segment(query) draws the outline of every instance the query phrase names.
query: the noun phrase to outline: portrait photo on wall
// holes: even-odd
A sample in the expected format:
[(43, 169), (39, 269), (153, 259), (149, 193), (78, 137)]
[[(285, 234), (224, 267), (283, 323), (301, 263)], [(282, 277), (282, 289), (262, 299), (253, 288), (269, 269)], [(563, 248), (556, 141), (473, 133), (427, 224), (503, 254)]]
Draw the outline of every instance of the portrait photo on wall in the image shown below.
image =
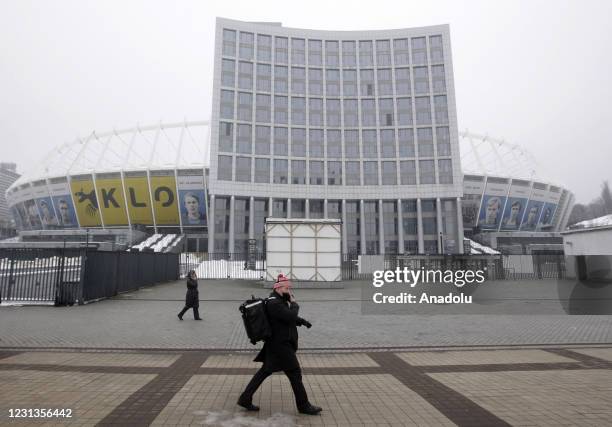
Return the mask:
[(499, 226), (506, 197), (502, 196), (484, 195), (479, 217), (479, 225), (481, 229), (489, 229), (487, 230), (497, 229)]
[(502, 230), (517, 230), (520, 228), (522, 217), (524, 213), (527, 202), (527, 198), (521, 198), (511, 197), (507, 200), (503, 215), (501, 227)]
[(526, 211), (523, 217), (522, 223), (521, 230), (532, 231), (536, 229), (542, 208), (545, 202), (532, 200), (528, 203)]
[(180, 207), (181, 217), (183, 226), (201, 226), (206, 225), (206, 202), (204, 190), (179, 190)]
[(34, 200), (28, 200), (24, 202), (24, 205), (28, 221), (32, 229), (41, 229), (42, 225), (37, 206)]
[(58, 221), (52, 204), (51, 197), (42, 197), (35, 200), (39, 210), (43, 228), (48, 228), (58, 225)]
[(53, 199), (54, 205), (56, 212), (56, 216), (58, 219), (58, 225), (67, 228), (77, 227), (77, 224), (75, 210), (70, 195), (63, 195), (61, 196), (54, 196)]
[(540, 220), (540, 224), (543, 226), (547, 226), (552, 224), (553, 218), (556, 210), (556, 206), (558, 206), (554, 203), (546, 203), (544, 206)]

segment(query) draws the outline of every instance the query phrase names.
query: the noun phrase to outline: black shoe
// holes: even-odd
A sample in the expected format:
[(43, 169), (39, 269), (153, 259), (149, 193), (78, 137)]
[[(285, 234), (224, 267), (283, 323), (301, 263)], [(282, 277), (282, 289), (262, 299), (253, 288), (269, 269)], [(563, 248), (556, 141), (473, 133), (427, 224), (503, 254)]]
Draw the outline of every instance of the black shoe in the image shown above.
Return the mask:
[(242, 407), (248, 411), (259, 411), (260, 409), (258, 406), (254, 405), (251, 403), (250, 402), (248, 403), (241, 400), (238, 400), (237, 404)]
[(309, 405), (303, 408), (298, 408), (298, 412), (303, 414), (312, 415), (318, 415), (322, 410), (322, 408), (314, 405)]
[(202, 318), (198, 317), (196, 318), (193, 319), (195, 320), (204, 320)]
[(179, 313), (177, 316), (179, 319), (180, 320), (181, 320), (182, 322), (183, 318)]

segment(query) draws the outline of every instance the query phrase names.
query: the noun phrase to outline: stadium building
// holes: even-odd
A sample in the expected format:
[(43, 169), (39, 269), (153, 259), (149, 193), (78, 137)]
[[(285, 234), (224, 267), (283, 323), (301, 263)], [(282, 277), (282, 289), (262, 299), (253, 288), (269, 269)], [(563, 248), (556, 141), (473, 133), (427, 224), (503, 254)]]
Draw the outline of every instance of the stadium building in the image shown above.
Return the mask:
[(264, 249), (264, 218), (337, 218), (342, 220), (342, 250), (346, 253), (378, 254), (391, 253), (462, 253), (464, 234), (493, 236), (498, 246), (517, 244), (503, 238), (537, 239), (565, 228), (574, 197), (570, 192), (537, 176), (528, 152), (513, 144), (458, 131), (448, 25), (396, 30), (341, 32), (294, 29), (279, 25), (217, 19), (211, 121), (165, 124), (99, 133), (65, 144), (46, 156), (42, 165), (19, 179), (7, 192), (8, 203), (22, 236), (51, 234), (59, 229), (118, 230), (138, 228), (146, 232), (182, 236), (188, 250), (215, 253), (246, 252), (249, 241)]

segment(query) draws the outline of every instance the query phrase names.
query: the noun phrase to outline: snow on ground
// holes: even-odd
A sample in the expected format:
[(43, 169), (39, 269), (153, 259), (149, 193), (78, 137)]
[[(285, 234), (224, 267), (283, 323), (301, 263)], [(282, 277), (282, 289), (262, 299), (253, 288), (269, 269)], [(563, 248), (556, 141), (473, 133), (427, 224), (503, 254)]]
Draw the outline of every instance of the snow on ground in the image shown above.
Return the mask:
[(599, 227), (612, 226), (612, 214), (611, 214), (589, 220), (582, 221), (570, 226), (569, 229), (582, 229)]

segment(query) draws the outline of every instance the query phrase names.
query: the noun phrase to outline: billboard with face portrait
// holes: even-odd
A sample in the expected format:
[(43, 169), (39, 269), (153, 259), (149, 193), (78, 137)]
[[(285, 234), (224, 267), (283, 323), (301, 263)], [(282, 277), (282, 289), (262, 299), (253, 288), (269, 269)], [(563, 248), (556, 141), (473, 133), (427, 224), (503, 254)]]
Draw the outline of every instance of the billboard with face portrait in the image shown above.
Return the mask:
[(520, 228), (522, 219), (527, 203), (527, 198), (517, 197), (508, 197), (503, 214), (501, 226), (501, 230), (511, 231), (512, 230), (517, 230)]
[(179, 176), (177, 183), (179, 194), (179, 203), (181, 218), (182, 227), (199, 226), (207, 226), (206, 198), (206, 194), (202, 175), (188, 175), (186, 176)]
[(25, 201), (23, 205), (26, 213), (27, 219), (30, 225), (30, 229), (37, 230), (42, 229), (42, 223), (37, 206), (35, 200), (31, 199)]
[(546, 202), (548, 203), (545, 203), (543, 209), (540, 219), (539, 224), (540, 222), (540, 226), (548, 226), (552, 225), (553, 218), (558, 204)]
[(91, 175), (76, 177), (72, 177), (70, 184), (71, 189), (74, 200), (75, 208), (78, 218), (81, 227), (99, 227), (102, 225), (99, 205), (95, 190), (94, 184)]
[(58, 221), (53, 205), (50, 195), (46, 197), (41, 197), (36, 199), (36, 203), (39, 211), (43, 228), (47, 229), (54, 228), (58, 227)]
[(506, 198), (505, 196), (488, 195), (484, 195), (480, 211), (478, 224), (481, 229), (486, 230), (497, 230), (500, 224)]
[(70, 187), (66, 179), (53, 180), (53, 178), (49, 184), (49, 190), (52, 199), (58, 226), (62, 228), (74, 228), (78, 227), (78, 224), (71, 194)]
[(536, 230), (544, 202), (536, 200), (530, 200), (528, 204), (522, 220), (522, 224), (520, 229), (523, 231), (534, 231)]

